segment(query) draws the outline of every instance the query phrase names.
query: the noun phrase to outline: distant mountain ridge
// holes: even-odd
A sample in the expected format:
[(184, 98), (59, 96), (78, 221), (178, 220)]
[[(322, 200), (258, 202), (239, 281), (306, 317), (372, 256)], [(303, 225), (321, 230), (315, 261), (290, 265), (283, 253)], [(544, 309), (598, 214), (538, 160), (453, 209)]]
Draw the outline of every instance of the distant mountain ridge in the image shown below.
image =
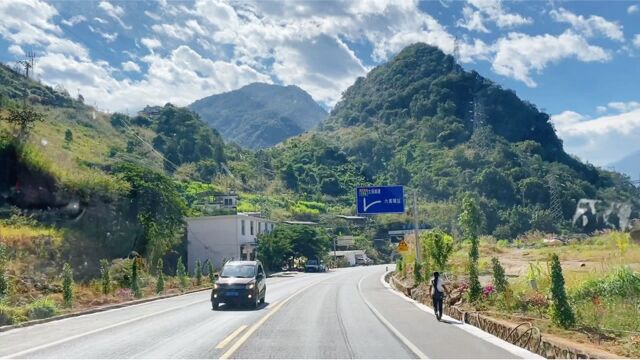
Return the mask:
[(313, 128), (326, 118), (327, 113), (310, 95), (300, 88), (294, 85), (286, 86), (258, 83), (252, 83), (234, 91), (210, 96), (196, 101), (187, 107), (199, 114), (209, 125), (219, 131), (227, 141), (234, 142), (244, 147), (255, 149), (269, 147)]
[(640, 179), (640, 151), (636, 151), (632, 153), (627, 155), (623, 158), (615, 162), (610, 164), (610, 168), (611, 167), (617, 171), (628, 175), (631, 179), (636, 180)]

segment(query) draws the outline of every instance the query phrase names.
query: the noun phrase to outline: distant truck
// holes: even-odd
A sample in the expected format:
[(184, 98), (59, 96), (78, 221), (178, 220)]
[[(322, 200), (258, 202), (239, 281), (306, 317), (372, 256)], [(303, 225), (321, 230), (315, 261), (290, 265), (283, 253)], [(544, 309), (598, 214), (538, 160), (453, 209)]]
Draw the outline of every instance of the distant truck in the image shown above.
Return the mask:
[(304, 271), (307, 272), (324, 272), (326, 271), (326, 267), (322, 262), (322, 261), (315, 259), (308, 259), (305, 265)]

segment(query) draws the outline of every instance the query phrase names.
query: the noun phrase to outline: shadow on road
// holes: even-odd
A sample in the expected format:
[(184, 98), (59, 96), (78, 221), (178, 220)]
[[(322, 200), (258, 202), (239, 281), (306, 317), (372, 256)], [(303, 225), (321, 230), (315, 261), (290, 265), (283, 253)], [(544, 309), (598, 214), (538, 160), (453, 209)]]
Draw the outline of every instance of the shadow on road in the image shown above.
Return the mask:
[(440, 320), (440, 322), (448, 324), (462, 325), (463, 323), (459, 321), (445, 320)]
[(253, 308), (249, 306), (243, 305), (232, 305), (224, 303), (221, 303), (219, 307), (216, 309), (212, 309), (212, 311), (255, 311), (260, 310), (265, 308), (271, 303), (267, 302), (260, 304), (257, 308)]

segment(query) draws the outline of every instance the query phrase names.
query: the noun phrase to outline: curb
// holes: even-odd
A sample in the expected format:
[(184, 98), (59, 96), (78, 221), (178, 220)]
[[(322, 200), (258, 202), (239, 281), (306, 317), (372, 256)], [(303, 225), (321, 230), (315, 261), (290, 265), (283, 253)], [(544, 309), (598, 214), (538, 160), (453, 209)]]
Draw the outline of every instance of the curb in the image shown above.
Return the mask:
[(12, 325), (0, 326), (0, 333), (15, 329), (46, 323), (69, 318), (112, 310), (155, 301), (204, 291), (211, 290), (210, 286), (205, 288), (194, 289), (181, 293), (164, 295), (130, 301), (108, 305), (76, 312), (69, 313), (43, 319), (32, 320)]

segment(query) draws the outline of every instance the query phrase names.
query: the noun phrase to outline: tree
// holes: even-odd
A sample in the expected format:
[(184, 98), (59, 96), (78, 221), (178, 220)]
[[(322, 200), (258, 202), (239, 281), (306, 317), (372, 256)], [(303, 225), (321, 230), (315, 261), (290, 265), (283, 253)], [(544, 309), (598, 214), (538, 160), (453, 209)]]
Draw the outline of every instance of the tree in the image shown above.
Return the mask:
[(18, 131), (18, 137), (21, 139), (27, 138), (36, 123), (44, 121), (45, 115), (35, 110), (31, 107), (23, 104), (22, 106), (14, 107), (8, 109), (8, 115), (0, 117), (0, 119), (7, 122), (11, 125), (17, 127)]
[(111, 291), (110, 265), (108, 260), (106, 259), (101, 259), (100, 262), (101, 284), (101, 291), (103, 295), (108, 295)]
[(454, 248), (453, 237), (441, 231), (437, 230), (421, 234), (423, 242), (427, 244), (427, 245), (423, 247), (429, 249), (426, 253), (433, 261), (437, 271), (445, 271), (448, 260)]
[(176, 275), (178, 278), (181, 290), (185, 291), (188, 286), (188, 280), (189, 282), (188, 276), (186, 272), (186, 269), (182, 260), (182, 257), (179, 257), (178, 260), (177, 266)]
[(65, 134), (65, 141), (67, 144), (72, 142), (73, 140), (73, 133), (70, 129), (66, 129)]
[(503, 267), (500, 263), (497, 257), (492, 257), (493, 279), (493, 284), (495, 288), (498, 293), (505, 293), (507, 290), (509, 284), (506, 278), (505, 271)]
[(64, 263), (63, 268), (63, 299), (65, 307), (70, 307), (73, 305), (74, 291), (74, 287), (73, 272), (69, 263)]
[(258, 242), (257, 253), (258, 257), (270, 272), (281, 268), (286, 264), (287, 260), (292, 254), (292, 250), (293, 250), (291, 234), (286, 227), (277, 227), (273, 232), (267, 233), (263, 233), (258, 236)]
[(215, 273), (213, 265), (211, 261), (208, 261), (207, 264), (208, 275), (209, 281), (211, 285), (215, 284)]
[(416, 284), (418, 284), (424, 280), (422, 271), (420, 263), (416, 260), (415, 259), (414, 266), (414, 280)]
[(201, 286), (202, 280), (202, 265), (199, 259), (196, 260), (195, 269), (196, 286)]
[(134, 294), (135, 297), (138, 298), (142, 297), (142, 295), (140, 287), (140, 282), (138, 270), (138, 259), (134, 258), (132, 263), (131, 274), (131, 289)]
[(6, 269), (5, 271), (7, 258), (6, 251), (6, 246), (0, 242), (0, 300), (8, 294), (9, 290), (9, 284), (6, 275)]
[(551, 274), (551, 295), (552, 303), (550, 309), (550, 317), (555, 324), (564, 328), (571, 328), (575, 323), (575, 318), (573, 310), (568, 301), (564, 285), (565, 285), (561, 266), (558, 255), (554, 253), (551, 256), (550, 262)]
[(468, 195), (464, 195), (462, 207), (462, 212), (459, 218), (460, 227), (462, 228), (465, 238), (471, 242), (471, 246), (469, 252), (469, 299), (473, 302), (478, 300), (482, 294), (482, 290), (478, 275), (478, 268), (479, 250), (478, 237), (481, 227), (482, 222), (481, 213), (474, 199)]
[(156, 287), (156, 293), (159, 294), (163, 292), (164, 292), (165, 283), (164, 279), (163, 264), (163, 260), (159, 258), (156, 267), (157, 278)]
[(156, 263), (158, 258), (180, 243), (184, 229), (184, 216), (186, 212), (186, 206), (178, 191), (177, 185), (168, 177), (152, 170), (127, 163), (117, 165), (114, 169), (117, 176), (131, 185), (128, 197), (132, 203), (131, 207), (137, 219), (143, 228), (143, 238), (135, 243), (135, 250), (139, 253), (146, 253), (150, 264)]

